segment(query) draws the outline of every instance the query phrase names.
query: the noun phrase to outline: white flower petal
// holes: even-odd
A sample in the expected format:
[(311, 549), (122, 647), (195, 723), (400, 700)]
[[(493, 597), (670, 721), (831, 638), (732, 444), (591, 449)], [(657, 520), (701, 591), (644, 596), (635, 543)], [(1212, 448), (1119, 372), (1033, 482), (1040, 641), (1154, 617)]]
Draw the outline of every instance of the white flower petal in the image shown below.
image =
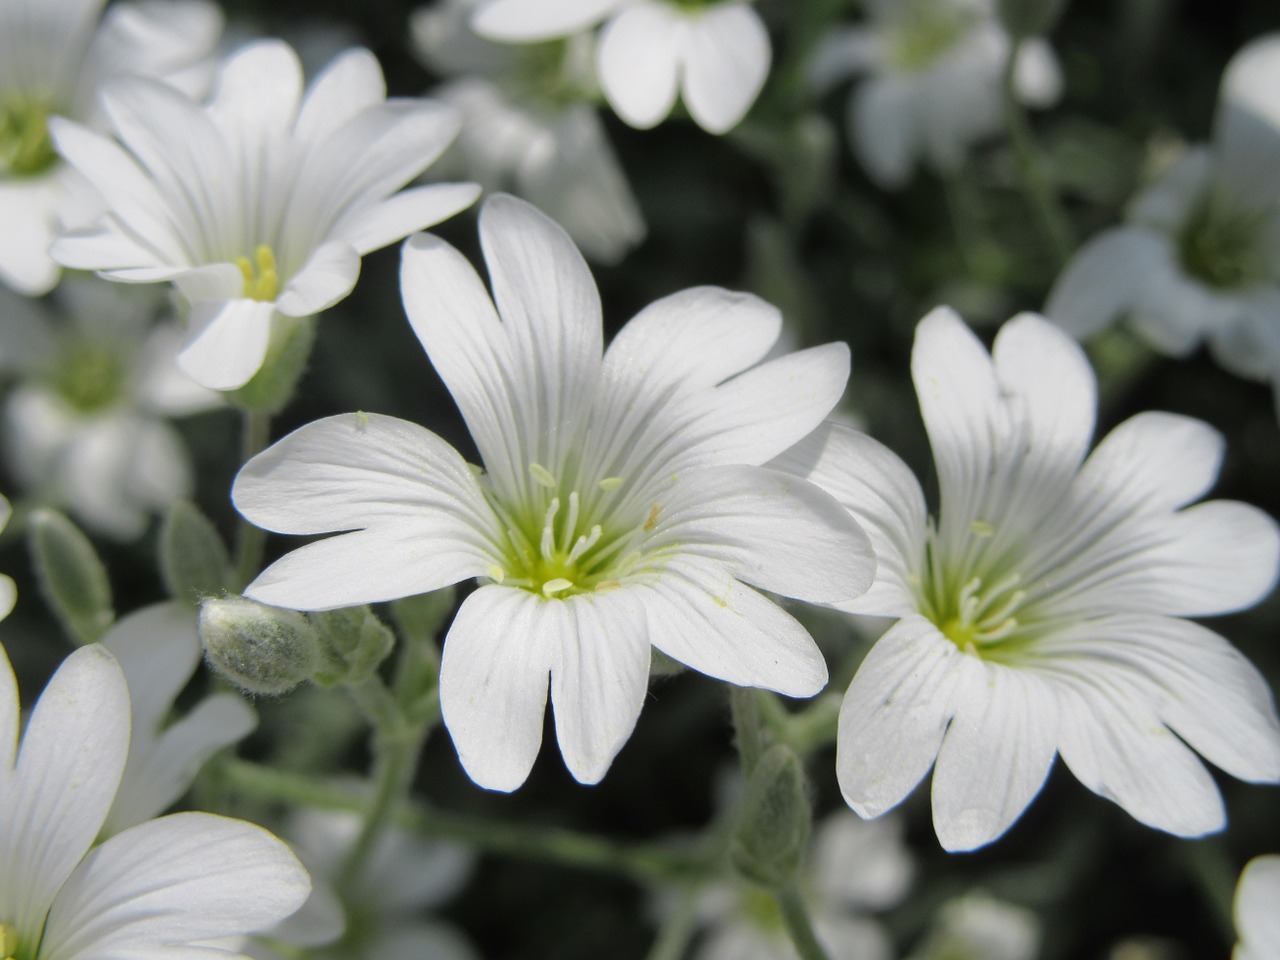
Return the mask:
[(607, 23), (601, 32), (597, 53), (597, 65), (601, 86), (611, 106), (626, 123), (641, 130), (653, 127), (669, 114), (676, 100), (686, 40), (685, 18), (680, 12), (665, 3), (644, 3), (626, 9)]
[(336, 131), (363, 110), (380, 105), (386, 98), (386, 87), (379, 62), (371, 52), (362, 48), (349, 50), (338, 56), (314, 77), (307, 90), (294, 129), (295, 135), (304, 143), (315, 145)]
[(681, 549), (723, 562), (738, 578), (758, 588), (815, 603), (845, 602), (865, 592), (874, 578), (875, 559), (869, 539), (838, 502), (817, 487), (782, 472), (750, 467), (727, 466), (683, 471), (671, 486), (646, 549)]
[(1134, 307), (1168, 256), (1168, 240), (1145, 226), (1131, 225), (1109, 229), (1099, 234), (1081, 247), (1055, 282), (1045, 306), (1045, 315), (1073, 336), (1082, 339), (1100, 332)]
[(1233, 960), (1266, 960), (1280, 950), (1280, 913), (1275, 908), (1276, 899), (1280, 894), (1280, 856), (1271, 855), (1255, 858), (1249, 862), (1241, 873), (1234, 901), (1234, 915), (1240, 943), (1233, 955)]
[(1061, 69), (1053, 50), (1043, 39), (1033, 38), (1023, 42), (1018, 49), (1015, 71), (1015, 87), (1019, 99), (1028, 106), (1044, 108), (1051, 106), (1058, 101), (1062, 93), (1063, 81)]
[(440, 701), (443, 718), (468, 776), (482, 787), (508, 792), (520, 786), (527, 777), (540, 747), (550, 671), (558, 659), (559, 638), (554, 632), (556, 618), (548, 611), (556, 604), (517, 588), (490, 585), (479, 588), (462, 603), (444, 643), (440, 675)]
[(792, 697), (811, 697), (824, 687), (829, 676), (820, 651), (803, 627), (774, 603), (738, 581), (719, 564), (691, 556), (683, 556), (667, 562), (654, 579), (625, 588), (636, 589), (647, 616), (651, 643), (670, 657), (702, 673), (737, 685), (768, 688)]
[(209, 108), (213, 118), (235, 142), (251, 149), (270, 139), (294, 128), (303, 91), (303, 70), (297, 55), (287, 44), (277, 40), (255, 40), (241, 46), (223, 61)]
[[(0, 620), (6, 618), (12, 611), (16, 605), (17, 595), (16, 583), (7, 575), (0, 575)], [(0, 729), (0, 737), (4, 737), (4, 732)], [(4, 753), (0, 753), (1, 759)]]
[(323, 244), (312, 251), (305, 264), (288, 282), (275, 304), (276, 309), (285, 316), (300, 317), (312, 316), (345, 298), (354, 288), (360, 272), (360, 253), (346, 241), (336, 241)]
[(951, 695), (966, 657), (930, 623), (918, 615), (904, 618), (886, 632), (867, 655), (845, 695), (840, 714), (836, 770), (843, 798), (863, 818), (876, 818), (905, 799), (933, 766), (953, 711)]
[(884, 45), (879, 31), (865, 27), (843, 27), (831, 31), (822, 39), (810, 57), (806, 75), (809, 86), (822, 94), (852, 76), (875, 69), (881, 62), (884, 55)]
[(257, 373), (265, 359), (269, 342), (274, 304), (250, 299), (236, 299), (223, 302), (201, 302), (192, 305), (187, 341), (178, 356), (178, 365), (197, 383), (210, 389), (229, 390), (241, 387)]
[(910, 577), (923, 566), (923, 548), (927, 516), (923, 493), (913, 473), (892, 451), (868, 436), (837, 423), (826, 422), (798, 444), (770, 462), (771, 466), (799, 475), (832, 495), (859, 522), (870, 538), (876, 561), (876, 579), (866, 594), (838, 608), (852, 612), (901, 617), (915, 610), (916, 600)]
[(1121, 678), (1110, 674), (1071, 685), (1059, 685), (1060, 729), (1059, 751), (1074, 775), (1090, 790), (1117, 803), (1140, 822), (1179, 836), (1196, 837), (1221, 829), (1226, 821), (1221, 798), (1210, 774), (1194, 754), (1147, 709), (1141, 696)]
[(831, 906), (856, 911), (883, 911), (898, 905), (907, 894), (916, 870), (914, 860), (904, 838), (905, 821), (899, 817), (886, 817), (868, 822), (847, 810), (837, 810), (819, 823), (814, 836), (811, 872), (814, 890)]
[(471, 25), (475, 32), (489, 39), (508, 42), (526, 42), (547, 40), (576, 33), (593, 25), (623, 4), (626, 0), (492, 0), (479, 6), (471, 19)]
[(50, 905), (94, 840), (106, 816), (125, 764), (129, 738), (129, 696), (124, 677), (111, 654), (98, 644), (74, 651), (50, 679), (28, 722), (14, 772), (6, 777), (9, 781), (0, 822), (0, 901), (10, 922), (20, 931), (40, 930)]
[(372, 206), (358, 208), (352, 216), (345, 217), (335, 225), (334, 232), (342, 237), (362, 255), (400, 240), (412, 233), (434, 225), (471, 206), (480, 195), (480, 186), (469, 183), (427, 185), (403, 191)]
[(26, 296), (39, 296), (48, 292), (56, 285), (61, 273), (60, 264), (51, 257), (49, 251), (56, 237), (57, 213), (61, 198), (58, 177), (53, 173), (42, 177), (0, 180), (0, 257), (0, 282)]
[(631, 590), (620, 589), (603, 593), (586, 594), (545, 603), (540, 613), (555, 626), (546, 632), (558, 639), (559, 654), (551, 669), (551, 693), (557, 738), (567, 768), (579, 782), (592, 784), (600, 781), (634, 728), (647, 694), (651, 649), (643, 612)]
[(112, 838), (89, 854), (68, 880), (50, 914), (40, 954), (54, 960), (83, 960), (104, 956), (145, 956), (164, 949), (165, 955), (189, 960), (209, 954), (199, 942), (251, 932), (284, 918), (304, 903), (310, 888), (308, 875), (286, 846), (262, 828), (240, 821), (202, 813), (181, 813), (139, 825)]
[(955, 715), (939, 749), (932, 785), (933, 821), (941, 845), (948, 851), (972, 850), (996, 840), (1019, 817), (1044, 784), (1057, 752), (1058, 722), (1056, 701), (1051, 687), (1033, 673), (985, 663), (980, 671), (968, 671), (967, 682), (958, 685), (953, 695)]
[(102, 644), (116, 657), (128, 684), (132, 709), (132, 722), (135, 729), (155, 732), (178, 695), (190, 679), (203, 655), (194, 612), (184, 603), (168, 602), (156, 604), (134, 611), (113, 624), (102, 640)]
[(384, 960), (422, 960), (429, 957), (433, 960), (481, 960), (477, 951), (456, 928), (439, 922), (400, 922), (385, 924), (373, 935), (366, 948), (371, 956)]
[(756, 11), (746, 3), (727, 3), (713, 7), (698, 15), (690, 16), (687, 21), (681, 88), (684, 101), (696, 123), (710, 133), (721, 134), (736, 126), (753, 104), (765, 82), (771, 61), (771, 50), (768, 32)]
[(915, 114), (913, 91), (908, 81), (889, 76), (869, 79), (860, 84), (851, 97), (849, 103), (848, 126), (854, 152), (872, 181), (883, 189), (897, 189), (906, 185), (914, 170), (917, 159), (923, 148)]
[(1214, 153), (1208, 146), (1193, 146), (1153, 183), (1135, 197), (1128, 209), (1129, 219), (1137, 224), (1155, 228), (1165, 234), (1172, 236), (1180, 232), (1195, 205), (1201, 201), (1205, 190), (1214, 174)]
[(20, 702), (17, 681), (5, 649), (0, 645), (0, 783), (7, 781), (11, 774), (17, 754), (21, 722)]

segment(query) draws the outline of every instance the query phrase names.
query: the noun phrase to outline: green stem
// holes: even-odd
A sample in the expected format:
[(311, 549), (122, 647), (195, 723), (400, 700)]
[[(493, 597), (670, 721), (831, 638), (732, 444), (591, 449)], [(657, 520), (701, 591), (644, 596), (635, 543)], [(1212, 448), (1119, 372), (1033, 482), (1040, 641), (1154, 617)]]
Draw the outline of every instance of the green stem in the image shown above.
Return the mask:
[(736, 743), (742, 762), (745, 777), (749, 778), (765, 749), (764, 735), (762, 731), (759, 692), (754, 688), (730, 686), (730, 704)]
[(774, 893), (787, 930), (801, 960), (829, 960), (828, 954), (818, 940), (805, 904), (796, 883), (792, 883)]
[(1020, 43), (1012, 42), (1004, 69), (1002, 81), (1002, 101), (1005, 126), (1015, 157), (1015, 164), (1024, 193), (1060, 267), (1067, 262), (1074, 250), (1070, 227), (1045, 168), (1042, 156), (1038, 150), (1029, 124), (1016, 92), (1016, 69)]
[(645, 960), (681, 960), (690, 941), (697, 928), (697, 914), (698, 890), (696, 885), (682, 892), (680, 900), (675, 909), (663, 922), (653, 945)]
[[(252, 581), (262, 567), (266, 538), (266, 531), (250, 523), (242, 517), (238, 524), (235, 563), (236, 585), (241, 590)], [(267, 447), (270, 439), (270, 413), (247, 409), (242, 411), (242, 425), (241, 464), (245, 463)]]
[[(485, 818), (420, 807), (407, 807), (395, 812), (390, 821), (426, 839), (449, 840), (467, 844), (483, 852), (513, 856), (536, 861), (618, 873), (649, 883), (688, 880), (711, 875), (718, 865), (704, 853), (643, 844), (624, 844), (560, 828), (493, 821)], [(367, 805), (359, 795), (347, 789), (315, 781), (308, 777), (231, 757), (220, 764), (218, 774), (228, 787), (245, 794), (307, 808), (364, 812)]]

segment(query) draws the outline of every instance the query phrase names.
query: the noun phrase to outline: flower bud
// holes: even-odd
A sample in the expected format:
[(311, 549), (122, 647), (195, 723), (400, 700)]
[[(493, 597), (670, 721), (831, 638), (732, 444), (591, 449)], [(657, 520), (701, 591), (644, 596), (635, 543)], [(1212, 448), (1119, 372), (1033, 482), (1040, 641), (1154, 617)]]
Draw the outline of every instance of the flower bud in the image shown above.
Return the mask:
[(730, 852), (733, 863), (738, 872), (753, 882), (776, 889), (788, 883), (800, 870), (808, 844), (812, 814), (803, 770), (798, 756), (788, 746), (776, 745), (765, 752), (756, 765), (747, 784), (740, 818)]
[(395, 638), (391, 631), (377, 618), (367, 606), (357, 606), (310, 614), (310, 621), (317, 635), (323, 658), (323, 666), (316, 672), (314, 679), (325, 686), (340, 682), (357, 684), (369, 678), (394, 648)]
[(304, 615), (295, 611), (263, 605), (238, 595), (217, 599), (207, 599), (200, 605), (199, 630), (207, 660), (212, 668), (248, 693), (274, 695), (285, 693), (314, 675), (322, 660), (320, 643), (314, 628)]
[(89, 539), (70, 519), (55, 510), (39, 509), (31, 514), (28, 541), (34, 567), (42, 595), (72, 640), (79, 644), (97, 643), (114, 620), (112, 594), (107, 572)]

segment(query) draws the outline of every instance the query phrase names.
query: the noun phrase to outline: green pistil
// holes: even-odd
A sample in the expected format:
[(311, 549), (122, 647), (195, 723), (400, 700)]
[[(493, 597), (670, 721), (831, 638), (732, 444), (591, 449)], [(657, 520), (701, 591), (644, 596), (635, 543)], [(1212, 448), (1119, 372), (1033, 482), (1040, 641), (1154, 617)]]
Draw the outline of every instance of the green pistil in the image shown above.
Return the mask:
[(101, 345), (80, 341), (66, 351), (53, 379), (53, 388), (72, 409), (87, 414), (96, 413), (114, 406), (120, 399), (123, 391), (125, 372), (116, 354)]
[(48, 134), (48, 119), (51, 111), (49, 102), (41, 98), (16, 95), (0, 102), (0, 172), (17, 177), (35, 176), (45, 172), (55, 165), (59, 159)]
[(1187, 274), (1214, 288), (1233, 289), (1266, 279), (1266, 266), (1260, 242), (1265, 217), (1255, 213), (1244, 213), (1233, 209), (1227, 202), (1209, 193), (1196, 206), (1183, 226), (1178, 242), (1180, 262)]
[(656, 522), (662, 508), (656, 503), (642, 525), (617, 527), (608, 513), (607, 502), (622, 485), (622, 478), (609, 477), (599, 481), (594, 490), (581, 491), (563, 488), (558, 479), (538, 463), (528, 465), (532, 501), (525, 510), (512, 511), (490, 495), (490, 501), (506, 526), (505, 563), (492, 566), (487, 573), (492, 581), (522, 588), (548, 599), (561, 599), (580, 594), (606, 591), (621, 586), (621, 579), (636, 568), (640, 558), (633, 546), (640, 532), (648, 532)]
[(239, 257), (234, 261), (244, 276), (243, 297), (265, 302), (274, 301), (279, 294), (280, 282), (275, 254), (269, 246), (261, 245), (255, 249), (253, 262), (246, 256)]
[(972, 23), (972, 16), (965, 12), (928, 0), (907, 0), (896, 13), (889, 30), (891, 56), (894, 63), (904, 71), (919, 71), (931, 66), (964, 37)]

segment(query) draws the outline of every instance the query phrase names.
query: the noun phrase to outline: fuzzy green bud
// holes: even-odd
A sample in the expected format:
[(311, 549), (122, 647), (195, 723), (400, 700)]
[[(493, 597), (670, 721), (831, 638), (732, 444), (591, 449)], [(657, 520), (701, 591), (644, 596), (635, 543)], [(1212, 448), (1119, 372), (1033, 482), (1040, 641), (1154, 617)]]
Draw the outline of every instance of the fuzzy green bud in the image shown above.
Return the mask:
[(61, 513), (47, 509), (37, 509), (31, 515), (28, 530), (28, 541), (34, 568), (42, 595), (70, 638), (77, 644), (90, 644), (99, 641), (115, 619), (110, 583), (106, 569), (89, 539), (74, 523)]
[(394, 648), (395, 635), (377, 618), (367, 606), (358, 606), (310, 614), (309, 619), (317, 634), (324, 655), (324, 665), (313, 678), (322, 685), (340, 683), (358, 684), (369, 678)]
[(186, 501), (176, 501), (168, 512), (161, 530), (159, 545), (162, 577), (171, 596), (184, 602), (195, 604), (204, 597), (221, 595), (232, 587), (233, 570), (225, 544), (213, 525), (195, 505)]
[(809, 839), (812, 815), (804, 772), (799, 757), (787, 746), (775, 745), (763, 754), (752, 773), (747, 785), (738, 826), (730, 850), (732, 862), (740, 874), (751, 881), (773, 889), (780, 889), (796, 876), (803, 862)]
[(250, 694), (279, 695), (312, 678), (322, 661), (321, 646), (315, 629), (304, 615), (295, 611), (263, 605), (241, 596), (203, 600), (200, 611), (199, 630), (208, 663), (217, 672)]
[(1066, 0), (998, 0), (998, 10), (1001, 21), (1014, 40), (1018, 41), (1045, 35), (1053, 29), (1065, 8)]

